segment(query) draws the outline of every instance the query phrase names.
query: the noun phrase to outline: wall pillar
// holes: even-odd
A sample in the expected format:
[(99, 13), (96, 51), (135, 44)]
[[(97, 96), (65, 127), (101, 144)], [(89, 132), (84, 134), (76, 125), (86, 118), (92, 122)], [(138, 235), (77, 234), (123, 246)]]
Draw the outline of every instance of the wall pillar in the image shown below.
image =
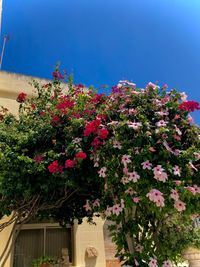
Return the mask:
[(95, 226), (94, 224), (90, 224), (84, 219), (83, 224), (79, 225), (75, 222), (73, 229), (73, 243), (74, 261), (73, 266), (78, 267), (106, 267), (105, 256), (104, 240), (103, 233), (103, 229), (104, 221), (100, 218), (94, 218)]
[(200, 267), (200, 250), (196, 248), (189, 248), (183, 252), (183, 258), (187, 260), (188, 260), (189, 264), (189, 267)]

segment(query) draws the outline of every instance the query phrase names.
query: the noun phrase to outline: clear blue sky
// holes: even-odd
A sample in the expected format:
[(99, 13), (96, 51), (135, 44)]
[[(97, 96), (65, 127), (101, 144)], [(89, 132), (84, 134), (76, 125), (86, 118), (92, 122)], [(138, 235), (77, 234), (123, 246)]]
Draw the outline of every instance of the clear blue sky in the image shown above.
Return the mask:
[[(119, 79), (128, 79), (133, 81), (140, 87), (151, 81), (159, 81), (160, 84), (167, 83), (170, 88), (174, 87), (186, 92), (191, 100), (200, 101), (200, 0), (14, 0), (3, 0), (3, 13), (2, 30), (3, 34), (10, 33), (10, 40), (7, 44), (2, 70), (49, 78), (56, 62), (61, 61), (61, 69), (65, 69), (69, 72), (73, 72), (76, 83), (92, 84), (96, 87), (106, 84), (110, 86), (116, 84)], [(200, 125), (200, 111), (194, 114), (196, 122)]]

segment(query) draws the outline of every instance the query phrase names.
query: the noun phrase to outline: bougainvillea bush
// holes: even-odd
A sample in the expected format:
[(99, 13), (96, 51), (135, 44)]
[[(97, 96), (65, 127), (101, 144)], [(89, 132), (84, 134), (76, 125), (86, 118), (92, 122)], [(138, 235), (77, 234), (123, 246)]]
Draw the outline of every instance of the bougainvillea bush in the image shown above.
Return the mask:
[(182, 250), (190, 245), (199, 246), (199, 230), (194, 227), (193, 222), (200, 214), (200, 176), (199, 172), (200, 156), (200, 130), (193, 122), (189, 112), (200, 109), (198, 102), (186, 100), (186, 94), (150, 83), (143, 89), (137, 89), (135, 84), (125, 81), (120, 81), (118, 85), (113, 87), (110, 95), (97, 94), (91, 88), (87, 89), (81, 84), (74, 86), (70, 77), (68, 86), (62, 82), (63, 77), (57, 68), (53, 74), (54, 78), (53, 82), (42, 85), (35, 81), (33, 83), (37, 91), (34, 96), (28, 97), (23, 91), (16, 99), (20, 103), (19, 114), (17, 118), (6, 112), (1, 114), (0, 148), (0, 170), (0, 211), (2, 215), (16, 214), (13, 219), (22, 222), (27, 218), (33, 216), (42, 217), (53, 217), (63, 225), (77, 218), (80, 222), (83, 217), (91, 218), (93, 214), (102, 216), (111, 221), (110, 232), (117, 247), (117, 255), (124, 264), (129, 266), (170, 267), (172, 263), (180, 260)]

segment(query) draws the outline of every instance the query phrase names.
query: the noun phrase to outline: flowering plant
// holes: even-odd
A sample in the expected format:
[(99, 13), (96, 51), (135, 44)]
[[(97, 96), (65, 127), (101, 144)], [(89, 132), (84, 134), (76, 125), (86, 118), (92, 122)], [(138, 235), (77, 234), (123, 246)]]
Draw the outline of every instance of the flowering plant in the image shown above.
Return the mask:
[[(97, 199), (93, 202), (87, 202), (87, 207), (103, 213), (106, 218), (114, 222), (110, 229), (114, 240), (118, 246), (118, 257), (132, 266), (147, 266), (154, 267), (161, 266), (165, 267), (172, 266), (172, 262), (180, 259), (182, 249), (192, 243), (191, 237), (199, 235), (199, 230), (193, 228), (190, 216), (200, 211), (200, 177), (199, 173), (200, 155), (200, 130), (195, 124), (191, 123), (189, 112), (199, 108), (199, 103), (192, 101), (186, 101), (185, 94), (172, 90), (167, 92), (166, 88), (150, 83), (143, 89), (136, 89), (135, 85), (126, 81), (121, 81), (113, 90), (102, 107), (107, 120), (100, 124), (109, 133), (109, 137), (103, 146), (96, 151), (94, 160), (99, 176), (103, 183), (101, 199)], [(200, 246), (200, 238), (197, 239), (196, 246)]]
[[(0, 167), (1, 171), (0, 180), (0, 211), (2, 215), (9, 214), (14, 211), (11, 221), (16, 220), (22, 223), (32, 216), (51, 216), (64, 225), (76, 218), (80, 221), (85, 216), (89, 218), (94, 214), (98, 213), (114, 223), (109, 227), (117, 247), (117, 254), (124, 263), (131, 266), (168, 267), (172, 266), (172, 262), (179, 260), (181, 250), (193, 242), (190, 237), (198, 235), (197, 231), (192, 227), (191, 216), (200, 212), (199, 198), (200, 194), (199, 172), (200, 156), (199, 128), (193, 123), (189, 112), (199, 108), (199, 103), (192, 101), (186, 101), (186, 95), (173, 90), (167, 92), (165, 85), (161, 88), (154, 84), (150, 83), (143, 89), (136, 89), (135, 84), (122, 80), (117, 86), (113, 87), (111, 95), (96, 94), (93, 90), (84, 88), (81, 84), (74, 86), (70, 77), (68, 87), (62, 82), (63, 76), (57, 68), (53, 73), (54, 81), (41, 86), (37, 81), (32, 82), (37, 90), (36, 96), (28, 97), (23, 93), (16, 99), (20, 103), (19, 110), (19, 118), (14, 118), (11, 114), (1, 115), (0, 156)], [(195, 245), (200, 245), (197, 237)]]

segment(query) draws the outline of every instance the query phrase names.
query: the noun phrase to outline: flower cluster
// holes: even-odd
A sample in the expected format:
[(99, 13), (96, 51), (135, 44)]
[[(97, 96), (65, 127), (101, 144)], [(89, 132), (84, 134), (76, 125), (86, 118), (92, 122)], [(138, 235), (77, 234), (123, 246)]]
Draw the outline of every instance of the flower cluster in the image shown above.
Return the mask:
[[(34, 181), (34, 186), (43, 190), (46, 199), (56, 202), (55, 196), (64, 194), (67, 185), (70, 192), (75, 191), (80, 195), (73, 200), (78, 202), (77, 206), (78, 218), (91, 215), (98, 212), (113, 222), (110, 230), (118, 248), (117, 254), (127, 266), (171, 267), (173, 261), (177, 261), (185, 244), (174, 247), (175, 243), (181, 244), (188, 227), (187, 223), (193, 214), (197, 214), (200, 209), (200, 185), (199, 181), (200, 151), (200, 130), (192, 121), (192, 117), (187, 113), (200, 109), (199, 103), (192, 101), (186, 101), (186, 95), (175, 90), (167, 91), (167, 85), (160, 87), (156, 84), (148, 83), (145, 88), (138, 89), (134, 83), (122, 80), (112, 88), (112, 92), (107, 96), (88, 90), (81, 84), (74, 86), (70, 80), (68, 87), (60, 82), (64, 77), (57, 68), (53, 73), (54, 81), (39, 88), (38, 97), (27, 99), (26, 94), (22, 92), (17, 99), (21, 106), (18, 129), (22, 129), (21, 135), (22, 139), (16, 147), (21, 147), (22, 157), (16, 156), (16, 166), (20, 166), (22, 160), (30, 165), (32, 169), (28, 173), (29, 181)], [(66, 212), (59, 212), (55, 215), (61, 222), (66, 220)], [(9, 159), (11, 146), (8, 145), (8, 152), (4, 159)], [(75, 216), (71, 204), (68, 210)], [(35, 181), (36, 176), (43, 177), (38, 180), (39, 186)], [(6, 160), (6, 164), (13, 161)]]

